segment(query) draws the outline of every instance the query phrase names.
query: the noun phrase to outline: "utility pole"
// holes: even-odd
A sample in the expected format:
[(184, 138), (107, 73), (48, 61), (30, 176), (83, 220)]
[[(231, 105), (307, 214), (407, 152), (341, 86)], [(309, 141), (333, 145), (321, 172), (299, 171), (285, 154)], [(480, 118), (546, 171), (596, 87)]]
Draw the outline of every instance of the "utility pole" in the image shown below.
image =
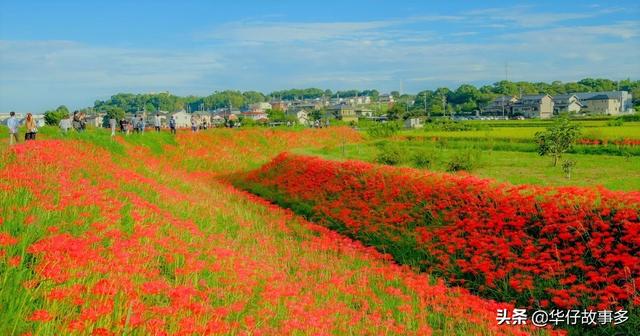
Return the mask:
[(444, 116), (446, 116), (446, 95), (443, 94), (441, 98), (442, 98), (443, 115)]
[(426, 91), (423, 96), (424, 100), (424, 104), (425, 114), (427, 114), (428, 118), (430, 119), (430, 111), (427, 111), (427, 106)]

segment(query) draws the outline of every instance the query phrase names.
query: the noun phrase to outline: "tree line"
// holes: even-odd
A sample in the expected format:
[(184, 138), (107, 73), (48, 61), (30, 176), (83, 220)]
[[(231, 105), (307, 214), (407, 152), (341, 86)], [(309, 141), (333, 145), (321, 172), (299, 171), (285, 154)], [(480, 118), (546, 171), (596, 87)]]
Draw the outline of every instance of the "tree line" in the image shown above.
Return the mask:
[[(633, 93), (635, 109), (640, 110), (640, 81), (627, 79), (618, 81), (606, 79), (585, 78), (576, 82), (568, 82), (554, 81), (550, 83), (540, 82), (514, 82), (505, 80), (479, 87), (469, 84), (463, 84), (454, 90), (444, 87), (433, 90), (423, 90), (414, 95), (394, 91), (390, 93), (398, 102), (390, 113), (401, 113), (405, 115), (418, 115), (426, 113), (435, 115), (454, 112), (466, 112), (480, 109), (493, 99), (501, 95), (512, 96), (534, 94), (544, 94), (555, 95), (568, 93), (624, 90)], [(168, 111), (184, 110), (191, 111), (212, 110), (220, 108), (242, 108), (254, 103), (276, 100), (286, 100), (328, 98), (348, 98), (358, 96), (369, 96), (372, 102), (378, 101), (380, 93), (377, 89), (335, 91), (317, 88), (307, 88), (275, 91), (267, 94), (257, 91), (244, 91), (232, 90), (216, 91), (207, 96), (177, 96), (167, 92), (138, 94), (126, 93), (119, 93), (106, 100), (96, 100), (93, 106), (84, 110), (102, 112), (119, 117), (125, 113)], [(52, 123), (69, 113), (66, 107), (61, 106), (56, 109), (48, 111), (44, 114), (49, 116)]]

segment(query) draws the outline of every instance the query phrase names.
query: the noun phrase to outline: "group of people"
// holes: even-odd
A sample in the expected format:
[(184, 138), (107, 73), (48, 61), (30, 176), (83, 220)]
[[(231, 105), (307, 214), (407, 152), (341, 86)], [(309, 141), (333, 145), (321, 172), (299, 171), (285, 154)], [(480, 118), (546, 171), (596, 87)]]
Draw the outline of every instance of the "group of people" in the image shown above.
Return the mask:
[(82, 112), (74, 111), (72, 116), (61, 119), (58, 125), (65, 135), (72, 128), (79, 132), (86, 130), (86, 115)]
[[(146, 122), (144, 116), (135, 115), (129, 120), (122, 118), (119, 122), (121, 132), (127, 135), (131, 133), (144, 133), (146, 126)], [(158, 132), (161, 130), (162, 124), (161, 119), (159, 114), (155, 114), (153, 122), (155, 131)], [(172, 115), (168, 123), (172, 134), (176, 134), (176, 120)], [(111, 136), (115, 136), (117, 120), (115, 118), (111, 118), (109, 122), (111, 130)]]
[[(9, 144), (12, 145), (19, 142), (18, 138), (20, 124), (20, 120), (15, 116), (15, 112), (12, 111), (7, 121), (7, 125), (9, 129), (9, 137), (10, 135)], [(38, 131), (37, 124), (31, 113), (28, 113), (25, 119), (25, 124), (26, 130), (24, 139), (27, 141), (36, 139), (36, 135)]]
[(310, 127), (314, 128), (318, 128), (329, 127), (330, 125), (329, 121), (327, 118), (324, 123), (322, 121), (318, 119), (311, 123), (310, 122)]

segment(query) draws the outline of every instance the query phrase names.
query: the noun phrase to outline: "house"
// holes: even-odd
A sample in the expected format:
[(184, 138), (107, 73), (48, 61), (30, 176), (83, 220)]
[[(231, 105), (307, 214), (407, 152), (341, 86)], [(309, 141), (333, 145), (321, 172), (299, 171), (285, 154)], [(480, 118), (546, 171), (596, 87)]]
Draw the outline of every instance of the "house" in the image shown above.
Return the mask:
[(512, 109), (512, 115), (520, 115), (529, 118), (533, 118), (548, 119), (552, 117), (553, 111), (553, 101), (551, 96), (545, 94), (543, 95), (524, 95), (513, 104)]
[(161, 127), (167, 127), (168, 123), (168, 119), (170, 118), (170, 114), (167, 112), (158, 111), (160, 112), (151, 113), (147, 114), (146, 125), (155, 126), (155, 116), (158, 115), (160, 119)]
[(354, 109), (348, 105), (342, 104), (338, 104), (340, 105), (335, 105), (328, 108), (327, 110), (333, 114), (337, 119), (347, 122), (357, 122), (358, 120), (357, 116)]
[(483, 114), (494, 115), (511, 115), (511, 110), (514, 104), (518, 101), (516, 97), (510, 96), (500, 96), (490, 101), (488, 105), (482, 110)]
[(225, 120), (222, 116), (218, 115), (216, 115), (212, 117), (211, 120), (212, 125), (220, 125), (224, 124)]
[(303, 125), (308, 125), (310, 120), (309, 114), (304, 110), (303, 110), (296, 112), (296, 117), (299, 123)]
[(271, 109), (285, 111), (288, 109), (289, 105), (286, 101), (285, 101), (279, 100), (281, 101), (273, 101), (269, 104), (271, 104)]
[(381, 94), (379, 97), (378, 101), (381, 103), (394, 103), (394, 98), (392, 95), (388, 94)]
[(616, 115), (622, 113), (622, 107), (621, 102), (616, 96), (608, 94), (601, 94), (592, 96), (583, 100), (585, 106), (585, 110), (595, 114)]
[(192, 115), (195, 119), (197, 124), (202, 125), (206, 123), (207, 125), (211, 125), (212, 121), (211, 118), (211, 114), (207, 112), (199, 111), (200, 112), (196, 112), (192, 113)]
[(180, 110), (180, 111), (172, 113), (171, 116), (175, 119), (176, 123), (176, 128), (186, 128), (191, 126), (191, 114), (188, 113), (184, 110)]
[(368, 96), (358, 96), (354, 97), (348, 98), (346, 100), (348, 104), (353, 105), (357, 105), (370, 104), (371, 102), (371, 98)]
[(264, 102), (259, 102), (250, 105), (250, 110), (256, 112), (264, 112), (264, 111), (272, 109), (272, 105), (270, 103)]
[(263, 119), (267, 119), (268, 121), (268, 117), (266, 113), (262, 111), (258, 111), (252, 110), (253, 111), (242, 112), (240, 115), (245, 118), (255, 120), (253, 121), (258, 121)]
[[(104, 126), (104, 118), (106, 115), (106, 113), (99, 113), (97, 114), (87, 115), (85, 119), (85, 122), (87, 126), (89, 126), (99, 128)], [(44, 119), (44, 116), (41, 117)]]
[(620, 107), (620, 113), (634, 113), (633, 102), (633, 97), (629, 92), (625, 91), (602, 91), (604, 92), (575, 93), (576, 97), (585, 105), (588, 105), (585, 101), (596, 96), (605, 95), (613, 99), (617, 100)]
[(407, 128), (420, 128), (424, 127), (424, 123), (423, 123), (422, 119), (413, 117), (415, 118), (409, 118), (404, 121), (404, 127)]
[(572, 94), (564, 94), (562, 95), (557, 95), (553, 97), (553, 106), (554, 114), (557, 114), (565, 112), (574, 113), (580, 112), (580, 111), (583, 106), (579, 99), (578, 99), (576, 95)]
[(323, 103), (320, 101), (296, 101), (294, 102), (288, 106), (288, 110), (295, 112), (303, 110), (307, 110), (305, 111), (320, 109), (323, 107)]
[(355, 111), (358, 118), (369, 118), (373, 116), (373, 110), (365, 108), (357, 108)]

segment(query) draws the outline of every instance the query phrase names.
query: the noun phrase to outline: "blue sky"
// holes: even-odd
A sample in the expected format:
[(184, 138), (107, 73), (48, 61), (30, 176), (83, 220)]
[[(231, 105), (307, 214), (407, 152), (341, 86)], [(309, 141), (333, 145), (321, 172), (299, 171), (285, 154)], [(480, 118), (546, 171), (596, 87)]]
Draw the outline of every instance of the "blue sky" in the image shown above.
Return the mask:
[(376, 88), (382, 91), (400, 90), (411, 93), (443, 86), (455, 87), (462, 83), (489, 84), (502, 79), (536, 81), (573, 81), (586, 77), (625, 78), (640, 79), (640, 4), (636, 1), (544, 1), (522, 2), (482, 1), (332, 1), (313, 2), (295, 1), (20, 1), (0, 0), (0, 112), (9, 110), (41, 112), (62, 104), (75, 108), (87, 106), (118, 92), (149, 92), (168, 91), (181, 95), (206, 95), (216, 90), (228, 89), (269, 91), (297, 87), (320, 87), (334, 90)]

